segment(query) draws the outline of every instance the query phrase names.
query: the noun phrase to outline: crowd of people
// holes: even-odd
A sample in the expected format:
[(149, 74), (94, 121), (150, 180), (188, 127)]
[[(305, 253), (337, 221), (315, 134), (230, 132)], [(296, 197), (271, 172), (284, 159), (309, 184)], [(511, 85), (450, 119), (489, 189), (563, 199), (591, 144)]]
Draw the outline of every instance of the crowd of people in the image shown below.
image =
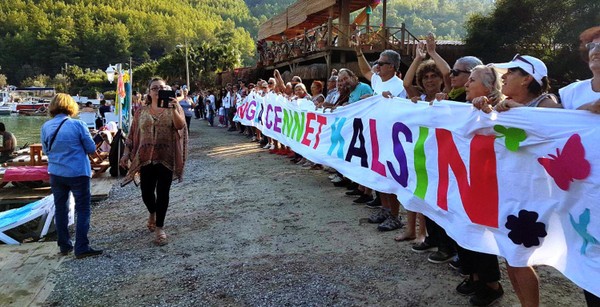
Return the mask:
[[(370, 82), (370, 86), (360, 81), (356, 72), (345, 68), (334, 70), (326, 83), (318, 80), (311, 82), (310, 93), (299, 76), (293, 76), (290, 82), (285, 83), (277, 70), (271, 78), (246, 85), (241, 79), (235, 84), (228, 84), (220, 94), (221, 108), (216, 110), (215, 101), (220, 100), (211, 93), (207, 93), (206, 104), (206, 114), (214, 112), (220, 116), (219, 127), (229, 127), (228, 131), (238, 131), (245, 134), (270, 153), (289, 156), (291, 162), (313, 169), (323, 169), (322, 165), (315, 164), (302, 157), (274, 139), (261, 135), (261, 131), (253, 127), (244, 127), (231, 121), (237, 107), (251, 92), (263, 96), (269, 93), (283, 95), (292, 101), (298, 99), (311, 99), (317, 108), (334, 108), (350, 104), (372, 95), (378, 95), (430, 102), (448, 100), (473, 104), (475, 108), (487, 113), (492, 111), (503, 112), (520, 107), (560, 108), (586, 110), (600, 114), (600, 26), (588, 29), (580, 35), (582, 53), (594, 78), (575, 82), (559, 90), (557, 95), (551, 94), (547, 66), (537, 57), (516, 54), (509, 62), (484, 65), (480, 59), (474, 56), (462, 56), (451, 66), (437, 53), (435, 39), (432, 34), (417, 46), (416, 55), (403, 80), (400, 71), (400, 55), (395, 51), (387, 50), (381, 53), (376, 62), (368, 63), (360, 49), (356, 49), (361, 76)], [(473, 251), (463, 248), (447, 235), (445, 230), (430, 219), (418, 213), (407, 211), (407, 223), (403, 232), (394, 238), (398, 241), (415, 241), (411, 248), (416, 253), (429, 252), (427, 260), (435, 264), (448, 263), (467, 277), (455, 286), (458, 293), (468, 296), (472, 305), (487, 306), (501, 298), (504, 293), (500, 280), (501, 276), (497, 256)], [(352, 182), (333, 169), (324, 169), (334, 173), (329, 177), (334, 185), (348, 188), (347, 195), (358, 196), (354, 202), (377, 210), (367, 219), (381, 231), (392, 231), (403, 227), (400, 216), (400, 204), (395, 195), (375, 191), (370, 187), (362, 186)], [(539, 281), (533, 267), (514, 267), (506, 263), (509, 279), (520, 301), (523, 306), (539, 306)], [(586, 291), (585, 296), (590, 307), (600, 303), (599, 298)]]
[[(469, 103), (483, 112), (503, 112), (520, 107), (537, 107), (587, 110), (594, 113), (600, 113), (600, 25), (580, 33), (581, 49), (593, 75), (591, 79), (575, 82), (559, 90), (557, 95), (551, 94), (547, 68), (543, 61), (532, 56), (518, 54), (506, 63), (484, 65), (476, 56), (460, 57), (451, 67), (436, 51), (435, 37), (431, 34), (419, 45), (414, 59), (402, 80), (400, 55), (392, 50), (383, 51), (375, 62), (369, 64), (359, 48), (355, 49), (361, 75), (371, 84), (360, 82), (358, 73), (346, 68), (334, 70), (325, 82), (316, 80), (310, 84), (310, 93), (300, 76), (294, 76), (286, 83), (277, 69), (269, 79), (246, 84), (243, 80), (228, 85), (219, 92), (208, 90), (192, 94), (182, 87), (179, 96), (168, 101), (169, 108), (160, 108), (158, 91), (170, 88), (163, 79), (154, 79), (149, 83), (146, 98), (134, 102), (135, 113), (123, 156), (120, 161), (121, 166), (129, 169), (125, 183), (135, 180), (135, 175), (139, 173), (143, 200), (149, 212), (147, 229), (155, 234), (155, 242), (159, 245), (167, 244), (167, 236), (163, 228), (169, 201), (169, 192), (172, 179), (182, 179), (187, 150), (187, 134), (193, 118), (206, 121), (209, 126), (220, 127), (245, 135), (270, 153), (289, 157), (291, 162), (315, 170), (331, 171), (330, 179), (335, 186), (348, 188), (347, 195), (357, 196), (354, 202), (375, 209), (368, 219), (369, 223), (376, 224), (379, 231), (391, 231), (404, 228), (403, 232), (394, 238), (398, 241), (413, 241), (412, 250), (417, 253), (429, 253), (426, 260), (437, 264), (448, 263), (467, 277), (456, 285), (456, 292), (469, 297), (470, 305), (488, 306), (504, 295), (497, 256), (469, 250), (460, 246), (434, 221), (416, 212), (406, 212), (407, 224), (403, 224), (400, 213), (401, 205), (395, 195), (376, 191), (377, 187), (366, 187), (350, 181), (334, 169), (313, 163), (279, 142), (262, 134), (256, 127), (242, 125), (234, 120), (236, 109), (251, 93), (262, 96), (272, 93), (285, 96), (290, 100), (306, 99), (313, 102), (316, 109), (332, 109), (351, 104), (370, 96), (397, 97), (430, 102), (445, 100)], [(45, 125), (42, 132), (44, 151), (48, 152), (53, 192), (57, 200), (57, 221), (64, 218), (65, 191), (71, 190), (76, 193), (89, 187), (88, 173), (73, 173), (63, 161), (71, 156), (69, 145), (61, 145), (51, 148), (55, 129), (73, 114), (64, 97), (57, 96), (50, 106), (50, 113), (54, 118)], [(522, 306), (539, 306), (539, 281), (533, 267), (514, 267), (506, 263), (509, 278)], [(85, 256), (102, 253), (88, 246), (89, 211), (83, 203), (89, 204), (89, 194), (76, 196), (79, 215), (84, 214), (83, 222), (77, 224), (77, 243), (74, 254)], [(82, 127), (71, 122), (63, 128), (73, 132), (60, 134), (58, 138), (79, 137), (86, 146), (76, 150), (83, 154), (92, 149)], [(59, 246), (64, 254), (73, 249), (61, 221), (59, 232)], [(584, 293), (589, 306), (598, 306), (600, 299), (589, 292)], [(82, 179), (73, 181), (69, 177)]]

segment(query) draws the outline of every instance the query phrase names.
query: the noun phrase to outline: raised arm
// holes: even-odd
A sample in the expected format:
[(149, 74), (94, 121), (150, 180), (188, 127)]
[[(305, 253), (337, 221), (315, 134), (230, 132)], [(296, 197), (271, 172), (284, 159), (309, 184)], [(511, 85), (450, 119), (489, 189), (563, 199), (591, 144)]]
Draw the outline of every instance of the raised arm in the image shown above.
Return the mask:
[(363, 77), (370, 81), (373, 74), (371, 67), (364, 56), (359, 44), (358, 43), (355, 47), (359, 68)]
[(427, 35), (426, 40), (427, 52), (431, 58), (435, 61), (436, 66), (442, 74), (444, 82), (444, 92), (448, 93), (451, 89), (450, 76), (450, 71), (451, 69), (448, 63), (437, 53), (436, 48), (436, 44), (434, 35), (431, 32)]
[(421, 95), (419, 91), (413, 83), (416, 73), (418, 67), (426, 56), (425, 45), (423, 42), (419, 42), (419, 43), (415, 48), (415, 58), (411, 64), (404, 78), (403, 83), (405, 89), (407, 93), (407, 97), (410, 98)]

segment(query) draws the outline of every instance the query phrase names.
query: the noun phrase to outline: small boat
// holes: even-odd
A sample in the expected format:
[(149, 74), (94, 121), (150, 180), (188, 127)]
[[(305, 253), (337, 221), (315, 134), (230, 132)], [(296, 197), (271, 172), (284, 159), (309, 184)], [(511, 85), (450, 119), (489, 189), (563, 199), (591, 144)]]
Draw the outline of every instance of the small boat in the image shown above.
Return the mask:
[(32, 116), (46, 116), (48, 115), (47, 110), (46, 108), (40, 108), (36, 110), (21, 110), (19, 111), (19, 115)]

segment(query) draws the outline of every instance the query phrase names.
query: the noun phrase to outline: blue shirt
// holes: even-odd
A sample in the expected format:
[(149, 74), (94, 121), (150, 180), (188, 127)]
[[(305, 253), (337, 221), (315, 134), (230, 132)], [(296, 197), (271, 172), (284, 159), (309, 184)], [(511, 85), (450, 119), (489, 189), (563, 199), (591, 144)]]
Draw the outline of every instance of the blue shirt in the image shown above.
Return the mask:
[(359, 82), (355, 89), (351, 92), (349, 96), (348, 103), (349, 104), (359, 101), (363, 95), (372, 95), (373, 91), (370, 86), (362, 82)]
[(187, 117), (192, 117), (193, 115), (192, 107), (188, 100), (186, 99), (184, 99), (179, 102), (184, 112), (184, 116)]
[(75, 119), (67, 119), (58, 132), (49, 152), (48, 147), (52, 138), (61, 122), (67, 117), (65, 114), (58, 114), (53, 118), (44, 123), (41, 130), (41, 137), (42, 147), (48, 158), (48, 173), (59, 176), (68, 177), (75, 177), (84, 176), (91, 177), (91, 165), (87, 154), (92, 153), (96, 150), (96, 146), (87, 127), (83, 121)]

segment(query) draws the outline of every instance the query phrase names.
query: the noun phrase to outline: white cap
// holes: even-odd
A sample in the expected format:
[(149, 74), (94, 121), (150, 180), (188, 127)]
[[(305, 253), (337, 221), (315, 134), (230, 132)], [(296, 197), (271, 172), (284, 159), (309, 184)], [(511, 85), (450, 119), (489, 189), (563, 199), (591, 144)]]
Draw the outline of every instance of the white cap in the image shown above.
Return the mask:
[(543, 84), (542, 81), (543, 77), (547, 77), (547, 67), (542, 61), (537, 58), (530, 56), (525, 55), (521, 56), (522, 55), (517, 54), (511, 61), (506, 63), (492, 64), (495, 68), (505, 69), (514, 68), (520, 68), (529, 74), (541, 85)]

